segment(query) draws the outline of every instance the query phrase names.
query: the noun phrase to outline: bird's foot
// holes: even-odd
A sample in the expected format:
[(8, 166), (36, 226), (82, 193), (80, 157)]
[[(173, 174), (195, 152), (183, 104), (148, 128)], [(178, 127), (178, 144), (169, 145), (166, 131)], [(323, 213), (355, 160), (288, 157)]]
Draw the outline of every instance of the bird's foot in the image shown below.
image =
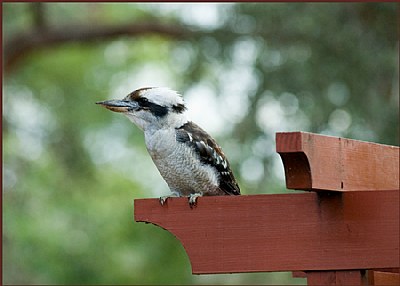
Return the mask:
[(170, 198), (175, 197), (179, 197), (179, 195), (175, 193), (172, 193), (172, 194), (165, 196), (161, 196), (159, 199), (159, 201), (162, 206), (165, 205), (169, 197)]
[(160, 204), (163, 206), (166, 202), (169, 197), (170, 196), (161, 196), (159, 199)]
[(201, 193), (192, 193), (194, 194), (190, 194), (188, 198), (189, 202), (189, 203), (190, 208), (194, 208), (192, 207), (196, 206), (197, 202), (197, 198), (203, 196), (203, 194)]

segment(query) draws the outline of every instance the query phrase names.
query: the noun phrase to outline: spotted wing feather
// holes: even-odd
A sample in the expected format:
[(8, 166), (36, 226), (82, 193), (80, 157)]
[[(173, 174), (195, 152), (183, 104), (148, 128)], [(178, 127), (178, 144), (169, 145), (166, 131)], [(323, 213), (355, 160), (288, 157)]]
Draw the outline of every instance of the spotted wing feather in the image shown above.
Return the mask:
[(209, 136), (206, 132), (193, 122), (188, 122), (176, 130), (176, 137), (178, 142), (184, 143), (193, 148), (198, 155), (202, 163), (210, 165), (216, 169), (219, 174), (220, 179), (219, 184), (219, 188), (228, 195), (240, 195), (240, 189), (231, 170), (229, 163), (221, 149), (214, 139)]

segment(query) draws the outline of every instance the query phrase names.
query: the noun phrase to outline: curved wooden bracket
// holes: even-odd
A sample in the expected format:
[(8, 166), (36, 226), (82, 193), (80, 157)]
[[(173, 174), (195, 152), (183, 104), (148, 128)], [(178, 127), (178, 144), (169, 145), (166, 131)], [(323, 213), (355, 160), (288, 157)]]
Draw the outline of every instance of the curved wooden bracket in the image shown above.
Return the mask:
[(134, 201), (135, 221), (146, 222), (160, 226), (175, 235), (185, 248), (192, 266), (192, 272), (196, 274), (216, 273), (316, 270), (391, 268), (399, 267), (399, 191), (362, 191), (360, 192), (321, 196), (314, 192), (306, 193), (264, 195), (204, 197), (199, 198), (197, 207), (191, 209), (186, 198), (172, 198), (162, 207), (157, 199), (142, 199)]
[(329, 136), (315, 134), (303, 132), (276, 133), (276, 151), (281, 155), (285, 170), (286, 185), (288, 189), (312, 190), (347, 191), (382, 190), (399, 189), (399, 147)]

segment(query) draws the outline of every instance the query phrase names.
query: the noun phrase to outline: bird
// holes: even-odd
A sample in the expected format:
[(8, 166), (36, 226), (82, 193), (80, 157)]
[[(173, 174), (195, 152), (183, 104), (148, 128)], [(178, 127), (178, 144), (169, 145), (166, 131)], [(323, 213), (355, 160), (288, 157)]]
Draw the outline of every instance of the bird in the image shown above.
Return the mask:
[(159, 172), (167, 184), (171, 192), (170, 195), (160, 197), (160, 202), (163, 206), (169, 197), (188, 197), (188, 201), (191, 208), (197, 205), (197, 197), (206, 196), (240, 195), (240, 188), (234, 176), (228, 160), (217, 142), (204, 130), (188, 118), (186, 105), (181, 94), (169, 88), (163, 87), (144, 87), (130, 93), (121, 100), (111, 100), (101, 101), (96, 103), (114, 112), (122, 113), (144, 133), (144, 139), (147, 150)]

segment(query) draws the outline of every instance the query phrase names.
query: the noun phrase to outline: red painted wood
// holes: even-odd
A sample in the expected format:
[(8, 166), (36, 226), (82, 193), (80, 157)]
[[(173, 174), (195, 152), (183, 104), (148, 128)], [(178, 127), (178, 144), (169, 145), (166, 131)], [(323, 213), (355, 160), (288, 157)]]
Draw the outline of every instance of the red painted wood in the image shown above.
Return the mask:
[(400, 268), (399, 257), (399, 190), (392, 191), (370, 191), (327, 193), (316, 192), (289, 194), (238, 196), (200, 197), (196, 208), (190, 209), (186, 198), (170, 198), (165, 206), (161, 206), (157, 199), (145, 199), (135, 200), (135, 221), (150, 222), (170, 231), (181, 241), (191, 261), (193, 274), (214, 273), (315, 270), (340, 270), (384, 268)]
[(307, 278), (307, 276), (306, 272), (302, 271), (293, 271), (292, 273), (292, 277), (297, 278)]
[(399, 157), (400, 151), (399, 147), (385, 145), (336, 137), (326, 136), (302, 132), (276, 133), (276, 151), (280, 154), (285, 168), (286, 184), (288, 189), (347, 191), (384, 190), (399, 189)]
[(373, 269), (376, 271), (384, 272), (399, 273), (400, 273), (400, 268), (382, 268), (384, 269), (378, 268)]
[(340, 286), (344, 285), (349, 286), (353, 286), (368, 285), (367, 280), (365, 275), (366, 271), (353, 270), (355, 271), (336, 271), (336, 285), (340, 285)]
[[(185, 198), (169, 199), (167, 205), (161, 206), (156, 199), (135, 200), (135, 220), (156, 224), (174, 234), (182, 243), (188, 254), (194, 274), (275, 271), (294, 271), (293, 276), (307, 276), (309, 285), (365, 285), (366, 280), (360, 269), (378, 269), (399, 268), (399, 155), (400, 149), (397, 147), (301, 132), (277, 133), (277, 151), (284, 162), (287, 188), (319, 191), (312, 193), (273, 195), (208, 197), (199, 198), (197, 207), (191, 210)], [(373, 271), (370, 279), (387, 277), (396, 277)]]
[(336, 272), (334, 271), (315, 271), (311, 272), (307, 272), (307, 285), (312, 286), (324, 286), (337, 285), (336, 282)]
[(383, 286), (396, 286), (400, 285), (400, 274), (398, 273), (385, 272), (377, 271), (369, 271), (369, 283), (370, 285)]
[(324, 285), (357, 286), (366, 285), (368, 284), (365, 275), (364, 276), (360, 270), (356, 270), (350, 271), (347, 270), (343, 271), (312, 271), (306, 273), (307, 279), (307, 283), (309, 286), (313, 285), (317, 285), (319, 286)]

